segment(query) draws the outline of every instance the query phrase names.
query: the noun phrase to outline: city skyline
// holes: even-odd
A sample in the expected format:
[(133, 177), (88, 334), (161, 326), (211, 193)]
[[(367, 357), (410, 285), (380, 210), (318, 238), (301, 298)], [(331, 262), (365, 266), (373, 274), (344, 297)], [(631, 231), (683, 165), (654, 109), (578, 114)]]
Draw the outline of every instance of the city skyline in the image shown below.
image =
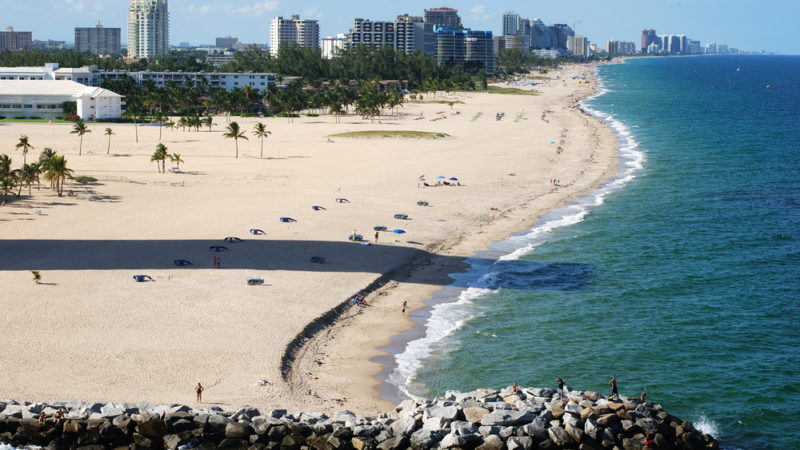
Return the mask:
[[(309, 1), (254, 0), (223, 2), (212, 0), (171, 0), (170, 5), (170, 46), (188, 42), (194, 45), (214, 44), (216, 36), (237, 36), (240, 42), (269, 44), (269, 22), (276, 16), (290, 17), (294, 14), (320, 21), (320, 38), (348, 32), (356, 17), (374, 20), (392, 20), (399, 14), (422, 15), (424, 9), (446, 6), (458, 9), (464, 25), (473, 29), (493, 31), (496, 36), (502, 34), (502, 15), (504, 10), (514, 10), (523, 18), (539, 18), (546, 23), (574, 23), (576, 33), (587, 37), (591, 42), (602, 45), (609, 40), (639, 41), (641, 30), (653, 27), (660, 34), (684, 34), (705, 44), (716, 42), (747, 51), (763, 50), (785, 54), (800, 54), (800, 32), (791, 19), (796, 16), (796, 7), (787, 0), (773, 2), (769, 8), (759, 8), (743, 0), (690, 2), (686, 0), (659, 2), (619, 0), (609, 7), (597, 7), (597, 3), (584, 0), (533, 5), (527, 2), (510, 0), (500, 4), (477, 1), (432, 2), (413, 0), (397, 6), (361, 1), (350, 2), (345, 6), (322, 5)], [(119, 27), (126, 36), (128, 0), (0, 0), (6, 21), (0, 27), (13, 26), (16, 31), (32, 31), (34, 40), (52, 39), (73, 42), (75, 27), (89, 27), (101, 20), (105, 27)]]

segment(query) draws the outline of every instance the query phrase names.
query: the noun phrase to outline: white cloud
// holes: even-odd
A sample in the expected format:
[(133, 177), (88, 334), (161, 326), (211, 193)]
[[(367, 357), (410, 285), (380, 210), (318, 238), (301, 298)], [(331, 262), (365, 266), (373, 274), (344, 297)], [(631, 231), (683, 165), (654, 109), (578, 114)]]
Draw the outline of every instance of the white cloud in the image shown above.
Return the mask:
[(491, 15), (486, 13), (485, 8), (482, 4), (475, 4), (470, 10), (470, 18), (474, 20), (487, 20), (491, 18)]
[(86, 5), (84, 0), (67, 0), (55, 1), (51, 0), (50, 2), (51, 6), (61, 10), (66, 10), (68, 11), (81, 13), (86, 9)]
[(263, 1), (259, 1), (247, 6), (243, 6), (232, 10), (231, 12), (236, 15), (241, 14), (245, 14), (261, 16), (268, 12), (273, 11), (278, 7), (278, 0), (265, 0)]

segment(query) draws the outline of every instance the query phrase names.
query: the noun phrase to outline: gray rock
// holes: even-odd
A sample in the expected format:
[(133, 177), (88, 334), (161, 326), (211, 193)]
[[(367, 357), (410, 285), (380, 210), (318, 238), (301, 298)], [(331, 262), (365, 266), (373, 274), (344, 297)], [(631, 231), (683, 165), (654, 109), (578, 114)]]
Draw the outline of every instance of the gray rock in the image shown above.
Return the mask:
[(11, 417), (22, 418), (23, 414), (23, 410), (27, 412), (27, 410), (24, 406), (18, 405), (10, 404), (5, 407), (2, 413), (4, 416)]
[(508, 439), (506, 443), (508, 450), (532, 450), (534, 443), (532, 438), (527, 436), (521, 437), (514, 436)]
[(372, 425), (359, 425), (353, 428), (353, 432), (355, 436), (362, 437), (373, 437), (379, 434), (381, 430), (377, 427)]
[(385, 440), (376, 447), (381, 450), (393, 450), (407, 448), (408, 446), (408, 438), (405, 436), (397, 436)]
[(409, 440), (411, 447), (415, 449), (428, 449), (438, 442), (442, 439), (442, 433), (425, 429), (421, 429), (412, 434)]
[(613, 434), (609, 428), (606, 428), (602, 430), (600, 438), (601, 444), (605, 447), (612, 447), (615, 443), (615, 439)]
[(179, 435), (175, 434), (170, 434), (163, 437), (164, 447), (170, 450), (175, 450), (184, 442)]
[(577, 403), (570, 401), (564, 408), (564, 410), (569, 413), (579, 416), (583, 408), (579, 405)]
[(500, 427), (494, 426), (479, 426), (478, 431), (482, 436), (486, 437), (492, 435), (499, 435), (500, 429)]
[(531, 422), (532, 423), (526, 425), (522, 428), (525, 435), (533, 437), (537, 442), (541, 442), (547, 440), (549, 436), (546, 425), (548, 425), (546, 421), (540, 417), (538, 417)]
[(643, 418), (636, 421), (634, 425), (638, 426), (645, 435), (650, 433), (654, 434), (658, 433), (658, 426), (655, 420), (651, 418)]
[(502, 401), (494, 401), (492, 402), (486, 402), (485, 401), (484, 406), (490, 410), (511, 410), (512, 406)]
[(192, 409), (185, 405), (176, 405), (166, 409), (165, 413), (189, 412)]
[(550, 406), (550, 411), (554, 419), (561, 419), (564, 415), (567, 412), (561, 406), (557, 404), (554, 404)]
[(503, 440), (507, 439), (513, 435), (515, 431), (515, 428), (511, 426), (505, 426), (500, 428), (500, 430), (498, 434)]
[(484, 416), (485, 416), (491, 412), (487, 409), (482, 407), (467, 407), (462, 410), (467, 421), (476, 423), (481, 422)]
[(446, 406), (442, 407), (433, 407), (425, 410), (422, 417), (438, 417), (446, 419), (451, 421), (457, 419), (459, 414), (458, 408), (454, 406)]
[(450, 430), (452, 434), (461, 435), (474, 434), (478, 432), (478, 427), (474, 423), (466, 421), (453, 421), (450, 426), (451, 426)]
[(484, 437), (484, 441), (481, 445), (476, 448), (476, 450), (504, 450), (504, 442), (496, 435), (489, 435)]
[(440, 447), (445, 449), (450, 448), (461, 448), (473, 446), (478, 445), (478, 443), (482, 441), (481, 437), (477, 435), (457, 435), (450, 433), (443, 437), (440, 443)]
[(565, 414), (562, 418), (562, 422), (566, 425), (568, 424), (574, 427), (576, 427), (583, 428), (583, 424), (581, 423), (580, 419), (575, 416), (571, 414)]
[(527, 412), (508, 410), (501, 410), (499, 411), (495, 410), (495, 411), (483, 417), (481, 421), (481, 425), (488, 426), (501, 426), (516, 425), (530, 422), (536, 417), (532, 414)]
[(233, 422), (232, 420), (227, 417), (217, 414), (209, 415), (207, 421), (207, 427), (216, 432), (224, 432), (227, 424)]
[(413, 416), (416, 412), (417, 408), (417, 404), (413, 399), (408, 399), (403, 401), (396, 406), (395, 410), (398, 414), (399, 417), (409, 416)]
[(450, 420), (440, 417), (430, 417), (423, 420), (423, 429), (435, 431), (441, 431), (449, 428)]
[(116, 406), (115, 405), (107, 404), (102, 407), (100, 411), (100, 417), (104, 417), (111, 418), (125, 414), (125, 408)]
[(279, 419), (283, 417), (288, 413), (285, 409), (273, 409), (269, 411), (268, 411), (266, 415), (273, 418)]
[(597, 441), (600, 433), (600, 430), (596, 422), (592, 419), (587, 419), (584, 424), (584, 433), (593, 439)]
[(138, 433), (148, 438), (153, 439), (160, 440), (163, 436), (167, 434), (167, 428), (165, 423), (160, 417), (153, 415), (142, 415), (136, 427)]
[(548, 429), (548, 433), (551, 440), (559, 447), (565, 447), (570, 446), (575, 444), (575, 442), (572, 438), (563, 428), (559, 427), (552, 427)]
[(345, 411), (336, 411), (333, 416), (332, 420), (333, 422), (346, 423), (348, 422), (353, 423), (357, 420), (356, 415), (350, 411), (343, 410)]
[(406, 416), (401, 418), (391, 424), (391, 430), (394, 436), (404, 436), (409, 435), (413, 432), (417, 425), (417, 421), (412, 417)]
[(241, 423), (231, 422), (226, 424), (224, 433), (227, 438), (242, 439), (248, 439), (250, 434), (254, 432), (254, 431), (249, 425)]

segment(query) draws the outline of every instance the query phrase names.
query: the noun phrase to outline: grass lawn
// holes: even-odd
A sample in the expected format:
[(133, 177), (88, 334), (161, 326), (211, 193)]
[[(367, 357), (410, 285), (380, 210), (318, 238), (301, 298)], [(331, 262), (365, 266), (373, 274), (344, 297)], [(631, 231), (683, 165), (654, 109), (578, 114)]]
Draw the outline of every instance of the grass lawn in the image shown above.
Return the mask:
[(329, 135), (329, 137), (356, 138), (365, 138), (369, 139), (378, 138), (399, 138), (422, 139), (436, 139), (448, 137), (449, 135), (445, 133), (439, 133), (419, 131), (400, 131), (378, 130), (374, 130), (370, 131), (350, 132)]
[[(0, 119), (0, 123), (49, 123), (50, 119)], [(65, 123), (75, 123), (65, 120), (57, 119), (53, 121), (56, 123), (62, 124)]]
[(450, 103), (457, 104), (462, 104), (465, 102), (458, 100), (451, 101), (449, 100), (416, 100), (410, 99), (412, 100), (407, 100), (407, 103), (428, 103), (441, 104), (445, 104), (449, 105)]
[(510, 88), (495, 86), (489, 86), (487, 92), (491, 94), (496, 94), (519, 95), (539, 95), (535, 91), (519, 89), (520, 88)]

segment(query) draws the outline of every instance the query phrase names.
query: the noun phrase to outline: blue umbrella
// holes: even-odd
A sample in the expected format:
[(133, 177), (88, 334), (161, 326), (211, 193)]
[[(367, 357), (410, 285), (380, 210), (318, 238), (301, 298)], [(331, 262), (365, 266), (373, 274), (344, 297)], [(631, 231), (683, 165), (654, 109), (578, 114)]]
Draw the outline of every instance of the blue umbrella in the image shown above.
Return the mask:
[(395, 229), (391, 232), (398, 234), (404, 234), (405, 232), (404, 230), (400, 229)]
[(458, 181), (458, 178), (454, 177), (449, 178), (450, 181)]
[(437, 176), (438, 179), (443, 179), (446, 177), (442, 176)]

